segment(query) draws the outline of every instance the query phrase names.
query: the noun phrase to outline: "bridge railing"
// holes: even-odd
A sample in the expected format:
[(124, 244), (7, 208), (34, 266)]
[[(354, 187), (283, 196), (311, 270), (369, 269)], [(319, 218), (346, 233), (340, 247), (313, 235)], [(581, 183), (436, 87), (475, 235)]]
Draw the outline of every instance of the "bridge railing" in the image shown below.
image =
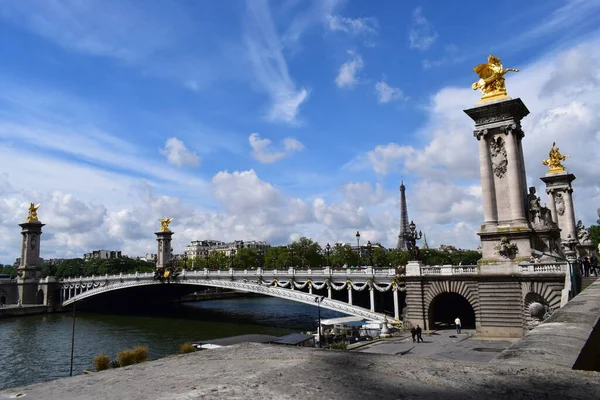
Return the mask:
[[(387, 278), (395, 277), (397, 272), (395, 268), (375, 268), (371, 267), (351, 268), (337, 268), (326, 267), (322, 268), (307, 268), (265, 269), (261, 268), (249, 269), (213, 269), (191, 270), (182, 270), (180, 276), (185, 277), (216, 277), (220, 278), (231, 277), (249, 278), (254, 277), (296, 277), (306, 279), (313, 277), (323, 277), (340, 278), (350, 276), (363, 276)], [(126, 274), (102, 275), (96, 276), (63, 278), (60, 282), (67, 283), (84, 283), (99, 282), (109, 280), (121, 280), (125, 281), (143, 279), (148, 279), (154, 277), (154, 272), (135, 272)]]
[(447, 276), (460, 275), (473, 275), (479, 273), (479, 265), (442, 265), (440, 266), (421, 266), (420, 271), (422, 275)]

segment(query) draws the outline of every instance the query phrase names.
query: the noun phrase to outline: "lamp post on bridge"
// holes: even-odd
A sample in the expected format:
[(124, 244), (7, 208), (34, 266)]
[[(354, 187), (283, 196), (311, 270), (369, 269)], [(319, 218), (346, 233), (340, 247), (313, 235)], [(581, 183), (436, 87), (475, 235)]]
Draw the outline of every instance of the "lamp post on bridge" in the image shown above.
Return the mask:
[(422, 231), (417, 232), (415, 223), (412, 220), (409, 226), (409, 231), (405, 235), (406, 240), (408, 245), (409, 253), (409, 260), (419, 260), (419, 250), (417, 246), (416, 247), (416, 242), (422, 238)]
[(370, 265), (372, 268), (373, 266), (373, 260), (372, 245), (370, 241), (368, 241), (366, 247), (367, 245), (367, 253), (369, 257)]
[(325, 248), (326, 255), (327, 259), (327, 266), (331, 267), (330, 258), (331, 247), (329, 243), (328, 242)]
[(230, 268), (233, 268), (234, 266), (234, 259), (236, 255), (236, 250), (234, 249), (235, 250), (231, 250), (230, 255)]
[(205, 264), (207, 269), (209, 269), (209, 251), (208, 249), (204, 252), (205, 260)]
[(362, 266), (361, 265), (361, 260), (360, 243), (360, 233), (361, 232), (357, 231), (356, 236), (357, 244), (358, 262), (358, 267)]
[(291, 266), (293, 269), (294, 265), (294, 252), (293, 245), (289, 245), (288, 248), (291, 254)]
[(319, 296), (314, 299), (314, 300), (317, 304), (318, 310), (318, 339), (319, 343), (318, 347), (321, 348), (322, 346), (322, 337), (321, 320), (320, 305), (322, 301), (323, 301), (325, 297), (323, 296)]

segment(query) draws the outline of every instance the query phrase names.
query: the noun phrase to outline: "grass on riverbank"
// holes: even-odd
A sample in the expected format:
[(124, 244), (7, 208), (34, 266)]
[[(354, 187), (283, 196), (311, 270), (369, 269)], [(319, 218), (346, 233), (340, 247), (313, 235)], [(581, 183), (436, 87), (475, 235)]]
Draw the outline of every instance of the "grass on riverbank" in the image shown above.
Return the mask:
[(94, 366), (97, 372), (111, 368), (117, 368), (144, 362), (148, 360), (148, 348), (145, 346), (138, 346), (132, 349), (127, 349), (122, 351), (117, 354), (116, 360), (112, 360), (107, 354), (98, 354), (94, 359)]

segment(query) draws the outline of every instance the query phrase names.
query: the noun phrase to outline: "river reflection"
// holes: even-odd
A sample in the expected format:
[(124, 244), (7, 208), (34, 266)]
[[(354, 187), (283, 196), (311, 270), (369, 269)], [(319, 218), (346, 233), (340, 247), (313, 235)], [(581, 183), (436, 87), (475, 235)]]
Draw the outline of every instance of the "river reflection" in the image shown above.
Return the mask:
[[(159, 309), (141, 311), (134, 314), (109, 314), (77, 312), (76, 319), (74, 374), (80, 374), (87, 369), (92, 369), (92, 361), (95, 354), (104, 353), (114, 357), (118, 351), (138, 345), (148, 346), (150, 360), (176, 353), (182, 343), (251, 333), (258, 334), (283, 335), (289, 333), (316, 329), (317, 307), (269, 297), (248, 297), (169, 305)], [(24, 385), (68, 376), (72, 322), (70, 312), (50, 315), (22, 317), (0, 320), (0, 389)], [(339, 313), (321, 309), (322, 319), (344, 316)]]

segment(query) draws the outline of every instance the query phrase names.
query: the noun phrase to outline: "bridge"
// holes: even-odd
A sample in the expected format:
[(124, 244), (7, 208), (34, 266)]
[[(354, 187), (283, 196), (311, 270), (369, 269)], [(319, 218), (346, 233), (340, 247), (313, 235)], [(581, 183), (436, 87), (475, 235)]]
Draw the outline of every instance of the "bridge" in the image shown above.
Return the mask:
[[(400, 281), (395, 268), (376, 268), (370, 267), (353, 269), (349, 268), (338, 269), (329, 267), (315, 269), (301, 269), (295, 268), (268, 270), (261, 268), (249, 270), (215, 270), (211, 269), (195, 270), (184, 270), (173, 280), (167, 283), (156, 280), (153, 272), (70, 278), (59, 281), (61, 306), (68, 306), (77, 302), (105, 294), (135, 288), (151, 287), (155, 288), (160, 285), (177, 286), (190, 286), (190, 292), (195, 287), (211, 287), (229, 289), (265, 295), (312, 305), (316, 305), (316, 299), (321, 297), (320, 306), (335, 311), (375, 321), (383, 321), (389, 316), (380, 310), (376, 310), (375, 292), (393, 292), (394, 320), (399, 322), (401, 313), (399, 293), (405, 290)], [(353, 292), (360, 292), (369, 291), (369, 309), (353, 304)], [(333, 291), (341, 292), (347, 290), (347, 302), (333, 299)]]

